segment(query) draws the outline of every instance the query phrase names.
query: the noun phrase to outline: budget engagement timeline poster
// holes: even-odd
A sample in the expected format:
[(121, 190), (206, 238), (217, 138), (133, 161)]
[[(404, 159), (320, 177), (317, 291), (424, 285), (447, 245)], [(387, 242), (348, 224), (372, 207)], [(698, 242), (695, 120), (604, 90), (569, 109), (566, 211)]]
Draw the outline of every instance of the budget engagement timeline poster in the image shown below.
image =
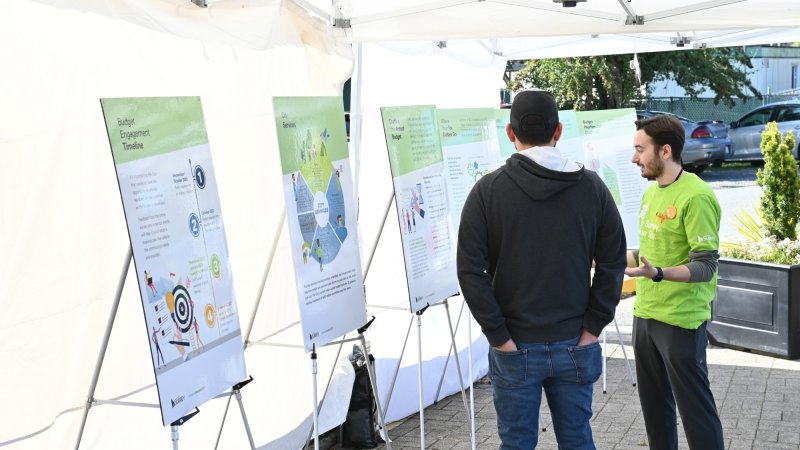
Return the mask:
[(241, 333), (221, 208), (200, 97), (163, 97), (159, 98), (120, 98), (100, 99), (114, 159), (142, 302), (164, 426), (170, 423), (246, 378)]
[(305, 347), (308, 352), (366, 324), (366, 307), (360, 258), (356, 206), (350, 167), (342, 97), (275, 97), (273, 101), (282, 169), (282, 176), (290, 235), (292, 261), (294, 265)]
[(403, 249), (411, 312), (416, 312), (427, 306), (441, 302), (459, 292), (456, 273), (455, 254), (456, 243), (448, 210), (448, 199), (444, 177), (444, 164), (436, 125), (435, 108), (431, 106), (409, 106), (405, 107), (385, 107), (381, 110), (395, 193), (395, 202)]

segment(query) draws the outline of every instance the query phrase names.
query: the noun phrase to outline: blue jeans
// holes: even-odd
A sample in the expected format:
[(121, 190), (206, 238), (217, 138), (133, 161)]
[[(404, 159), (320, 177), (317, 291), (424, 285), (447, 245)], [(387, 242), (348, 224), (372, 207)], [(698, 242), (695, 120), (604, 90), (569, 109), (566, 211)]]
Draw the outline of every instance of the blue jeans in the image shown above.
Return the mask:
[(493, 393), (501, 450), (529, 450), (536, 447), (538, 439), (538, 424), (542, 389), (544, 389), (553, 420), (553, 426), (559, 448), (572, 450), (595, 449), (590, 425), (593, 384), (601, 375), (602, 357), (599, 343), (577, 347), (578, 337), (567, 341), (544, 343), (516, 343), (518, 350), (513, 352), (501, 352), (492, 348), (489, 352), (489, 374), (493, 387)]

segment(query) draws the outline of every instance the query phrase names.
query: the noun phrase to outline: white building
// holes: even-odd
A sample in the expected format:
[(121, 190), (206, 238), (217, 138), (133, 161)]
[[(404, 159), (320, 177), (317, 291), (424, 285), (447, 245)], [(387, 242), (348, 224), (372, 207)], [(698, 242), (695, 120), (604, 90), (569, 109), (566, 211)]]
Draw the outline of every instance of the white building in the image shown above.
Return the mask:
[[(745, 48), (746, 53), (750, 56), (753, 68), (749, 70), (748, 77), (755, 87), (764, 95), (785, 93), (789, 91), (800, 91), (800, 47), (778, 46), (750, 46)], [(653, 97), (686, 97), (686, 91), (672, 80), (652, 83), (653, 90), (650, 95)], [(714, 92), (709, 90), (700, 95), (700, 97), (714, 97)]]

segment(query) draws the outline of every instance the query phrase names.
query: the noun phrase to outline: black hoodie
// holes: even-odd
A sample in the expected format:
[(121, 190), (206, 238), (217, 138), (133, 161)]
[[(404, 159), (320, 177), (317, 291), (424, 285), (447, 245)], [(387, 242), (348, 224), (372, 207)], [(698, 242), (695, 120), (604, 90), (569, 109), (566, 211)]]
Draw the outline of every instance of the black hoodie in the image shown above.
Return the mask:
[[(582, 327), (597, 336), (612, 319), (620, 297), (626, 258), (626, 242), (621, 218), (609, 190), (595, 173), (582, 168), (573, 172), (563, 172), (547, 169), (521, 153), (510, 156), (504, 166), (479, 180), (469, 194), (462, 212), (458, 240), (457, 263), (458, 276), (463, 295), (478, 323), (492, 346), (500, 346), (512, 337), (517, 342), (536, 343), (561, 341), (578, 337)], [(596, 263), (593, 279), (591, 273), (592, 260)]]

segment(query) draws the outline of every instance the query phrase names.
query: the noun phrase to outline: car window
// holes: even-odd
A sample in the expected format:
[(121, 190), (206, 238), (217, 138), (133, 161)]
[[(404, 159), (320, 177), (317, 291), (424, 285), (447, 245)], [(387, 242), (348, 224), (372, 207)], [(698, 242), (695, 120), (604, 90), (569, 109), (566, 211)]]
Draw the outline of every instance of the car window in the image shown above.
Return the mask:
[(739, 126), (741, 127), (758, 125), (762, 125), (766, 124), (769, 120), (771, 113), (771, 109), (762, 109), (749, 114), (745, 116), (739, 120)]
[(800, 105), (791, 105), (782, 107), (778, 110), (777, 119), (775, 119), (779, 122), (794, 121), (800, 121)]

